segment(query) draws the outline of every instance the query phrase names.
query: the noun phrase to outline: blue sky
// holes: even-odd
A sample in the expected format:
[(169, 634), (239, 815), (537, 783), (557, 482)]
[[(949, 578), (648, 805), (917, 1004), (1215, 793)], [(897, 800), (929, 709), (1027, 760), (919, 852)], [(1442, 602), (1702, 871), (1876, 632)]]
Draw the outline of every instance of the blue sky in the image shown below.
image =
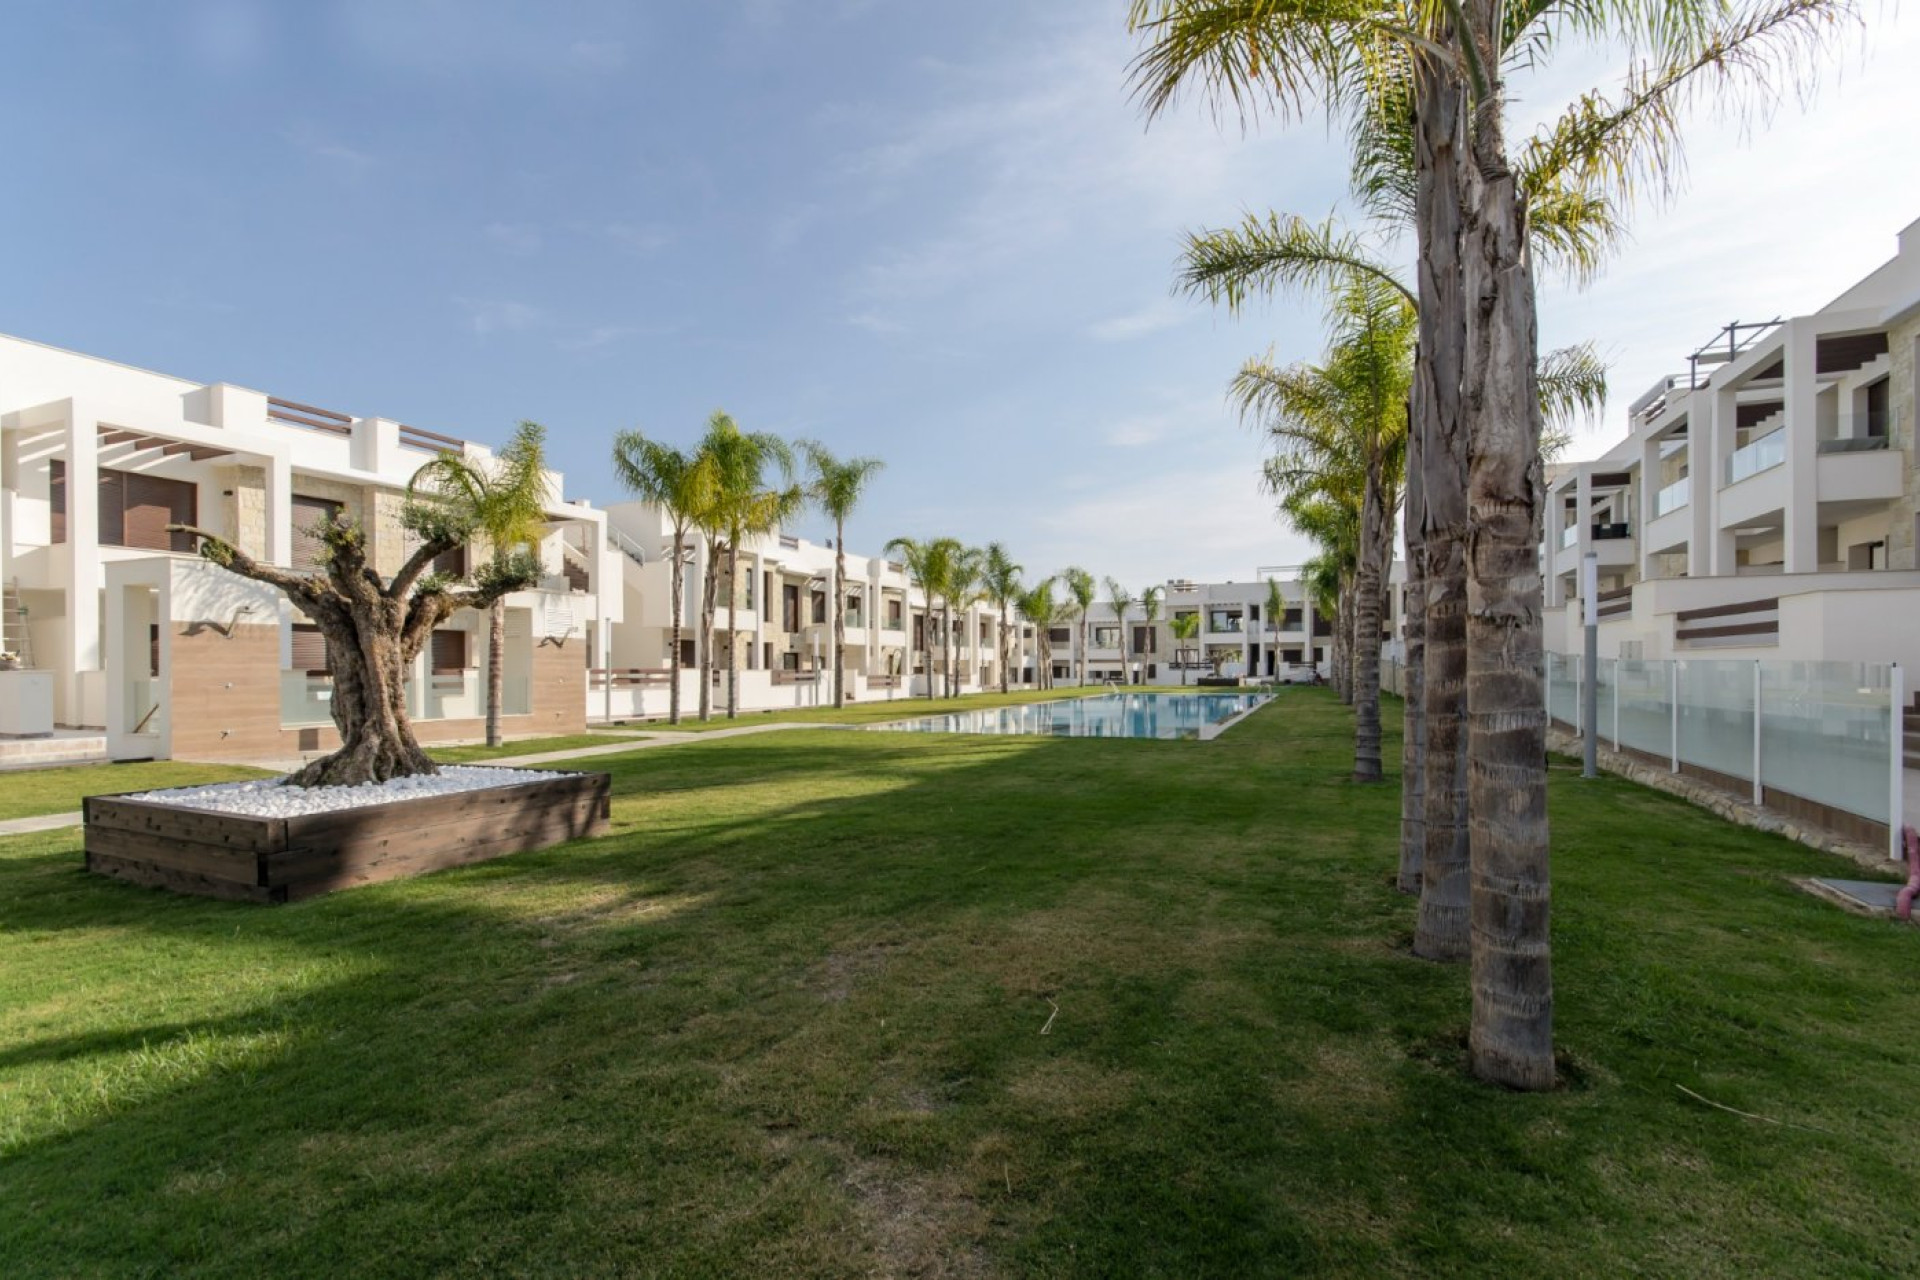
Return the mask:
[[(965, 6), (847, 0), (512, 5), (477, 1), (206, 3), (12, 6), (12, 108), (0, 121), (14, 182), (0, 215), (9, 254), (0, 330), (200, 380), (226, 380), (328, 407), (494, 442), (523, 416), (546, 423), (571, 496), (619, 500), (604, 463), (611, 432), (629, 426), (689, 442), (716, 406), (746, 425), (883, 457), (889, 464), (850, 539), (867, 550), (898, 534), (1003, 540), (1037, 574), (1077, 561), (1138, 586), (1173, 575), (1236, 580), (1303, 554), (1256, 490), (1260, 443), (1225, 407), (1225, 381), (1249, 354), (1311, 359), (1319, 346), (1316, 308), (1287, 300), (1234, 320), (1168, 294), (1179, 233), (1269, 207), (1322, 216), (1344, 196), (1342, 149), (1318, 124), (1243, 134), (1187, 109), (1146, 129), (1124, 90), (1128, 41), (1122, 0), (980, 0)], [(1542, 344), (1594, 337), (1615, 363), (1614, 404), (1576, 451), (1592, 453), (1619, 434), (1625, 403), (1728, 320), (1812, 309), (1892, 253), (1895, 232), (1920, 215), (1920, 169), (1898, 160), (1900, 131), (1920, 116), (1920, 23), (1877, 13), (1867, 47), (1851, 46), (1806, 116), (1791, 102), (1758, 127), (1702, 124), (1681, 199), (1637, 216), (1633, 240), (1602, 282), (1579, 294), (1551, 281), (1542, 293)], [(1542, 114), (1606, 65), (1590, 58), (1524, 88), (1519, 113)]]

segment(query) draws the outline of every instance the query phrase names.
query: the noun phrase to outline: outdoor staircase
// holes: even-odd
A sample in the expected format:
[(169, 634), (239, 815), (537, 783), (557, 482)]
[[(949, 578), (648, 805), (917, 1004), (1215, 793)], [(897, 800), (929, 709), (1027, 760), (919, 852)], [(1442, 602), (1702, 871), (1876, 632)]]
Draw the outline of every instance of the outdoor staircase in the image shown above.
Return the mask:
[(0, 650), (18, 655), (20, 667), (30, 668), (34, 667), (28, 613), (20, 597), (17, 579), (0, 587)]

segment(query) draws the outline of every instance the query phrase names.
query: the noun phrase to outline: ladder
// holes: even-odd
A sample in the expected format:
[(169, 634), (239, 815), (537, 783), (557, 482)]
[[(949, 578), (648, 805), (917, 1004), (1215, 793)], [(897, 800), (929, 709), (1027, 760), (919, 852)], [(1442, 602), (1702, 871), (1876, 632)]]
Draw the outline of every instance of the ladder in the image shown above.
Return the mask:
[(16, 578), (0, 588), (0, 649), (17, 655), (21, 668), (34, 667), (28, 613), (19, 593), (18, 583)]

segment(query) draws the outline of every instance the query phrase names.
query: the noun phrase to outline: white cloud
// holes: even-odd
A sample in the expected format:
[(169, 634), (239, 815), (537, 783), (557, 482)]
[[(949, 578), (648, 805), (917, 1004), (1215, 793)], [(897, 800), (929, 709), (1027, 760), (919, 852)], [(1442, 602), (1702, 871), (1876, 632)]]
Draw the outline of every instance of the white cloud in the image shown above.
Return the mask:
[(454, 300), (465, 311), (467, 325), (477, 336), (486, 337), (494, 334), (524, 332), (546, 326), (550, 319), (543, 310), (530, 304), (516, 301), (475, 299), (461, 297)]
[(907, 332), (907, 326), (893, 319), (874, 311), (863, 311), (848, 316), (846, 322), (852, 326), (877, 335), (897, 335)]
[(538, 228), (530, 225), (494, 222), (483, 228), (483, 236), (491, 243), (506, 252), (521, 256), (533, 254), (542, 248), (543, 238)]
[(373, 165), (374, 159), (370, 154), (350, 146), (305, 124), (299, 124), (283, 132), (281, 136), (296, 148), (310, 156), (336, 165), (356, 173)]
[(622, 223), (608, 224), (604, 229), (605, 236), (624, 251), (639, 256), (655, 253), (672, 242), (672, 234), (666, 227), (651, 223)]
[(1129, 313), (1112, 317), (1092, 324), (1087, 331), (1091, 337), (1104, 342), (1126, 341), (1169, 329), (1189, 321), (1200, 312), (1194, 305), (1163, 299)]

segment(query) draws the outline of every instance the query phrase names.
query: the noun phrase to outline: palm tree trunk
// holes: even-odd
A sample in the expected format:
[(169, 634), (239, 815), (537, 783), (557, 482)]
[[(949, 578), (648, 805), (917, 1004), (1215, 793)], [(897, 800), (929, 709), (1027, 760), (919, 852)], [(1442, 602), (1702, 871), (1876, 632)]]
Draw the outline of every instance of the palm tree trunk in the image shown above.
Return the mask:
[(1081, 687), (1085, 687), (1088, 671), (1088, 624), (1083, 608), (1078, 630), (1079, 644), (1079, 664), (1078, 668), (1079, 678), (1078, 683)]
[(1407, 576), (1403, 630), (1405, 665), (1402, 687), (1403, 719), (1402, 796), (1399, 867), (1396, 884), (1400, 892), (1416, 896), (1420, 893), (1425, 849), (1424, 818), (1425, 722), (1424, 713), (1425, 555), (1422, 531), (1425, 518), (1421, 469), (1423, 462), (1419, 429), (1424, 413), (1410, 408), (1406, 471), (1405, 530), (1407, 549)]
[(711, 539), (707, 539), (700, 617), (700, 649), (699, 658), (700, 672), (698, 710), (698, 719), (703, 722), (710, 721), (712, 711), (713, 657), (713, 642), (715, 615), (715, 597), (717, 590), (718, 561), (713, 553)]
[(683, 531), (676, 529), (673, 534), (672, 563), (670, 577), (670, 592), (672, 617), (669, 667), (671, 678), (669, 723), (678, 725), (681, 718), (681, 685), (683, 630), (683, 602), (685, 582), (683, 551), (681, 546)]
[(1466, 706), (1466, 434), (1461, 420), (1460, 387), (1466, 317), (1460, 274), (1460, 170), (1464, 160), (1464, 90), (1425, 60), (1416, 64), (1416, 218), (1420, 241), (1418, 268), (1420, 358), (1416, 364), (1416, 403), (1423, 415), (1416, 427), (1422, 442), (1421, 474), (1425, 579), (1423, 669), (1423, 849), (1420, 906), (1413, 951), (1428, 960), (1464, 960), (1469, 953), (1469, 901), (1466, 758), (1463, 735)]
[(1000, 691), (1004, 697), (1009, 692), (1009, 680), (1010, 650), (1008, 640), (1008, 608), (1004, 598), (1000, 603), (999, 626), (997, 635), (1000, 671)]
[(1355, 712), (1355, 782), (1383, 782), (1379, 693), (1380, 616), (1381, 606), (1381, 526), (1388, 523), (1383, 508), (1381, 463), (1377, 457), (1372, 460), (1364, 491), (1361, 539), (1355, 585), (1355, 687), (1353, 697)]
[(844, 655), (845, 647), (844, 522), (836, 520), (836, 560), (834, 597), (834, 706), (839, 709), (845, 706)]
[[(1539, 567), (1536, 512), (1543, 486), (1538, 450), (1540, 415), (1535, 375), (1536, 311), (1522, 199), (1506, 159), (1500, 129), (1501, 98), (1497, 91), (1487, 94), (1476, 111), (1474, 160), (1465, 177), (1464, 291), (1476, 303), (1468, 313), (1463, 403), (1470, 414), (1469, 512), (1474, 533), (1468, 564), (1468, 752), (1470, 760), (1472, 984), (1471, 1067), (1480, 1078), (1518, 1089), (1545, 1090), (1554, 1084), (1542, 640), (1543, 585)], [(1492, 0), (1473, 0), (1477, 29), (1492, 30)]]
[(1341, 587), (1336, 610), (1335, 642), (1336, 660), (1336, 689), (1341, 702), (1350, 706), (1353, 701), (1353, 649), (1354, 583), (1349, 575)]
[(501, 720), (504, 679), (505, 615), (505, 599), (494, 600), (489, 612), (487, 692), (487, 707), (485, 727), (486, 745), (497, 748), (502, 742)]
[(738, 585), (738, 545), (741, 539), (737, 531), (730, 539), (728, 550), (729, 626), (727, 650), (727, 703), (726, 714), (728, 719), (738, 718), (738, 664), (737, 657), (739, 597)]

